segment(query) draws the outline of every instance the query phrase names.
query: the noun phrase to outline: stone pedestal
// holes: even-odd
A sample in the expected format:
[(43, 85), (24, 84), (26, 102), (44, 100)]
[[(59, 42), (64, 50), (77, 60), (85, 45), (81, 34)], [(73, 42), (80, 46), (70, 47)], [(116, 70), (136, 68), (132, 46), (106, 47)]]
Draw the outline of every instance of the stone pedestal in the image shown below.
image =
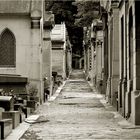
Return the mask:
[(14, 129), (19, 125), (20, 121), (20, 112), (18, 111), (6, 111), (2, 113), (2, 118), (5, 119), (12, 119), (12, 128)]
[(122, 79), (119, 80), (118, 89), (118, 105), (117, 109), (121, 114), (122, 110), (122, 89), (121, 91), (122, 87)]
[(140, 104), (140, 91), (133, 91), (131, 94), (131, 117), (130, 115), (131, 119), (131, 122), (136, 125), (140, 125), (140, 108), (139, 110)]
[(12, 131), (12, 119), (2, 119), (4, 120), (0, 120), (1, 134), (1, 139), (5, 139)]
[(125, 97), (125, 117), (128, 118), (130, 117), (131, 111), (131, 92), (128, 92), (127, 90)]
[(125, 105), (125, 101), (127, 88), (127, 82), (125, 77), (122, 82), (122, 114), (125, 118), (125, 113), (126, 115), (125, 111), (126, 113), (125, 107), (126, 109)]

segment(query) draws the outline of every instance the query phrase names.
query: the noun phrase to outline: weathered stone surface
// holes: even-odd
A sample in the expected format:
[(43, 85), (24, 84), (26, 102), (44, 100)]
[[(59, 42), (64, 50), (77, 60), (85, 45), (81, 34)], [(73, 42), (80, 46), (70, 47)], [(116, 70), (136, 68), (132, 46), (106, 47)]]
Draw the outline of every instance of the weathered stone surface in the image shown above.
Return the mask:
[(1, 134), (1, 139), (5, 139), (12, 131), (12, 120), (10, 119), (4, 119), (0, 120)]
[(30, 11), (30, 6), (31, 0), (4, 0), (0, 1), (0, 14), (22, 14), (29, 15)]
[(42, 8), (41, 9), (42, 5), (42, 0), (1, 0), (0, 3), (0, 14), (3, 15), (3, 14), (6, 15), (6, 14), (11, 15), (30, 15), (31, 12), (31, 17), (33, 18), (37, 17), (41, 18)]
[(59, 74), (57, 75), (62, 75), (62, 76), (65, 80), (66, 74), (66, 29), (65, 24), (56, 24), (52, 30), (51, 36), (52, 44), (52, 71), (55, 71)]
[(44, 29), (52, 29), (54, 26), (54, 16), (51, 11), (45, 11), (44, 16)]
[(107, 139), (105, 140), (114, 139), (140, 139), (139, 127), (135, 127), (122, 118), (117, 112), (115, 112), (113, 107), (106, 103), (103, 97), (95, 91), (92, 92), (90, 87), (87, 82), (83, 79), (84, 75), (81, 71), (75, 71), (71, 73), (71, 77), (66, 83), (60, 95), (52, 102), (46, 103), (40, 106), (36, 112), (38, 114), (44, 118), (41, 123), (36, 123), (32, 125), (21, 139), (27, 139), (27, 135), (29, 136), (28, 139), (32, 139), (39, 140), (37, 139), (46, 140), (86, 140)]
[(19, 125), (20, 121), (20, 112), (18, 111), (6, 111), (2, 113), (2, 118), (5, 119), (12, 119), (12, 128), (14, 129)]

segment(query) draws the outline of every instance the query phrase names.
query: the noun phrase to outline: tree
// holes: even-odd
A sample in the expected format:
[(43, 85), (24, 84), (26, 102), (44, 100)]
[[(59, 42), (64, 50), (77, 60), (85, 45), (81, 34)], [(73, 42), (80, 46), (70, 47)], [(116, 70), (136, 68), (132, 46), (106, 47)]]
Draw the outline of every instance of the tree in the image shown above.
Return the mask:
[(83, 38), (83, 28), (81, 27), (77, 27), (79, 26), (75, 25), (75, 16), (77, 13), (77, 6), (72, 4), (74, 3), (72, 2), (75, 2), (75, 0), (57, 0), (53, 1), (46, 1), (46, 10), (51, 11), (52, 11), (55, 16), (55, 23), (60, 24), (61, 22), (65, 22), (69, 37), (71, 43), (73, 47), (76, 47), (77, 49), (82, 48)]
[(60, 23), (64, 21), (65, 21), (66, 25), (68, 26), (72, 26), (75, 20), (74, 15), (75, 14), (77, 13), (77, 7), (71, 4), (75, 1), (74, 0), (68, 1), (70, 0), (56, 0), (54, 1), (46, 1), (46, 10), (53, 11), (53, 13), (55, 16), (55, 21), (56, 23)]
[(75, 24), (76, 26), (85, 27), (91, 26), (93, 19), (98, 18), (100, 9), (100, 4), (99, 0), (93, 0), (89, 1), (83, 0), (79, 0), (81, 1), (77, 1), (72, 4), (76, 6), (77, 6), (77, 11), (78, 11), (75, 17), (76, 17), (75, 20)]

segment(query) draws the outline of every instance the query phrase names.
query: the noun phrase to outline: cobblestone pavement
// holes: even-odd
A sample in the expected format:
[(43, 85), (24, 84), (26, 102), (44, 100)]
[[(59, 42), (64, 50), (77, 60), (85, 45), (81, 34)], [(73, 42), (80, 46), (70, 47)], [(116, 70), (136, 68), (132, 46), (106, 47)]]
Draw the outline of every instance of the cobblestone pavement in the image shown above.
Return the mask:
[(111, 106), (105, 102), (104, 97), (94, 91), (93, 92), (88, 84), (84, 79), (84, 75), (83, 75), (82, 71), (73, 71), (70, 77), (67, 81), (60, 94), (56, 99), (56, 100), (52, 102), (48, 102), (42, 105), (37, 109), (36, 113), (41, 116), (39, 122), (32, 125), (31, 126), (26, 133), (22, 136), (21, 140), (31, 139), (36, 140), (83, 140), (110, 139), (140, 139), (140, 127), (138, 126), (136, 127), (129, 123), (124, 119), (114, 110), (112, 106)]

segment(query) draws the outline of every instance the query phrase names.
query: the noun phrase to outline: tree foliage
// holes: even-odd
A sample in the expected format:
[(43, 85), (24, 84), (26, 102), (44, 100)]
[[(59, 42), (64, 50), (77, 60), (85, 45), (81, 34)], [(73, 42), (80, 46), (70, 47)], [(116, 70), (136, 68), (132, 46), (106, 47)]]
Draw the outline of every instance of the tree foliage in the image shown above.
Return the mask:
[(83, 38), (83, 30), (82, 28), (77, 26), (76, 24), (75, 26), (75, 16), (77, 13), (77, 6), (72, 4), (74, 1), (75, 0), (68, 1), (70, 0), (57, 0), (53, 1), (46, 1), (46, 10), (52, 11), (55, 16), (55, 22), (58, 24), (62, 23), (60, 22), (65, 22), (69, 37), (71, 43), (74, 48), (76, 46), (78, 48), (82, 46)]
[(67, 29), (70, 41), (74, 49), (72, 50), (78, 49), (82, 47), (83, 39), (83, 27), (87, 27), (92, 25), (91, 24), (94, 18), (97, 18), (99, 10), (99, 1), (97, 0), (89, 0), (91, 1), (83, 0), (54, 0), (56, 1), (50, 0), (51, 1), (46, 0), (46, 10), (51, 11), (54, 13), (55, 17), (55, 22), (58, 24), (62, 23), (60, 22), (65, 22)]
[(78, 13), (77, 12), (77, 7), (71, 4), (75, 1), (73, 0), (70, 1), (66, 0), (56, 0), (54, 1), (46, 1), (46, 10), (48, 10), (53, 11), (53, 12), (55, 16), (55, 21), (56, 23), (60, 23), (64, 21), (65, 21), (66, 25), (69, 26), (73, 26), (74, 20), (75, 22), (74, 14)]
[(77, 11), (78, 11), (76, 15), (75, 21), (75, 25), (78, 26), (86, 27), (91, 26), (93, 19), (98, 18), (98, 16), (100, 9), (100, 4), (98, 0), (93, 0), (89, 1), (83, 0), (79, 0), (81, 1), (77, 1), (73, 3), (76, 7), (77, 5)]

